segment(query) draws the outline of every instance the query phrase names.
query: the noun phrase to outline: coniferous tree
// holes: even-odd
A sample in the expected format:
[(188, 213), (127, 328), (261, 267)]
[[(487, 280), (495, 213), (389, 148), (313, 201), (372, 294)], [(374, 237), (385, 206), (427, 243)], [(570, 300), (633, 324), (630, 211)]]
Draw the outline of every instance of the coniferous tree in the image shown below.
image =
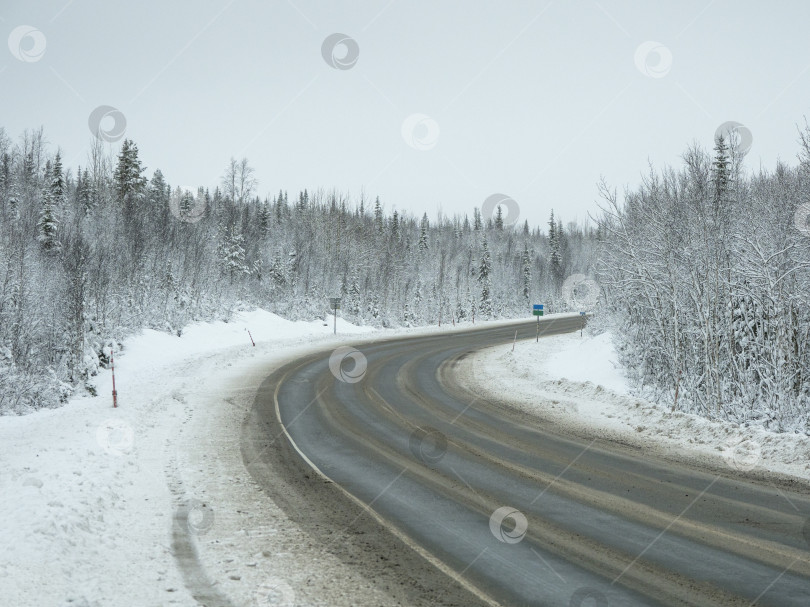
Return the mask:
[(269, 203), (266, 199), (261, 205), (259, 211), (258, 217), (259, 221), (259, 230), (262, 235), (267, 235), (270, 231), (271, 219), (272, 217)]
[(376, 228), (378, 234), (382, 234), (384, 230), (384, 225), (383, 212), (379, 197), (376, 197), (375, 201), (374, 210), (374, 220)]
[(11, 155), (5, 151), (0, 157), (0, 200), (4, 202), (6, 201), (9, 195), (12, 181), (12, 176)]
[(561, 229), (555, 220), (553, 209), (549, 221), (549, 242), (550, 256), (549, 260), (551, 276), (554, 282), (554, 288), (557, 292), (562, 284), (564, 273), (561, 246)]
[(168, 211), (170, 197), (167, 194), (169, 187), (165, 180), (162, 172), (158, 169), (156, 169), (146, 188), (146, 211), (149, 216), (156, 220), (164, 220)]
[(715, 147), (715, 157), (713, 163), (714, 203), (718, 206), (723, 203), (730, 189), (732, 180), (731, 171), (731, 164), (727, 145), (723, 136), (721, 134), (717, 139)]
[(482, 243), (482, 254), (477, 278), (481, 286), (480, 308), (481, 314), (487, 318), (491, 318), (493, 314), (493, 308), (491, 294), (492, 285), (491, 280), (492, 262), (486, 236), (484, 236)]
[(274, 257), (272, 263), (269, 273), (269, 276), (272, 282), (275, 287), (284, 287), (288, 281), (288, 272), (281, 254), (277, 253)]
[(57, 151), (49, 176), (49, 184), (52, 202), (57, 209), (61, 209), (64, 205), (66, 201), (66, 189), (60, 152)]
[(283, 194), (281, 190), (280, 190), (275, 202), (276, 218), (276, 223), (280, 225), (283, 221), (286, 215), (285, 209), (286, 205)]
[(348, 294), (348, 303), (349, 311), (354, 314), (360, 314), (361, 309), (361, 290), (360, 288), (357, 270), (356, 269), (352, 272)]
[(393, 241), (395, 242), (399, 240), (400, 236), (399, 215), (396, 209), (393, 213), (391, 221), (391, 236)]
[(128, 205), (134, 205), (136, 197), (143, 192), (147, 180), (142, 174), (145, 170), (138, 157), (138, 149), (136, 144), (129, 139), (125, 139), (118, 157), (118, 162), (114, 177), (116, 194), (119, 201), (126, 209)]
[(178, 207), (181, 219), (186, 219), (192, 216), (193, 211), (195, 207), (195, 202), (193, 194), (190, 191), (186, 190), (181, 193)]
[(239, 229), (235, 225), (231, 225), (224, 233), (220, 251), (221, 257), (220, 262), (224, 271), (229, 277), (232, 283), (238, 276), (249, 273), (249, 267), (246, 262), (246, 258), (244, 246), (244, 237)]
[(57, 210), (55, 206), (50, 188), (46, 188), (42, 194), (42, 205), (38, 222), (38, 239), (44, 251), (48, 253), (54, 253), (59, 251), (61, 246), (57, 236), (59, 223), (57, 215)]
[(531, 293), (531, 281), (532, 277), (531, 268), (531, 257), (528, 246), (528, 243), (525, 243), (522, 258), (523, 295), (528, 305)]
[(558, 247), (558, 251), (560, 267), (560, 274), (559, 279), (562, 280), (567, 274), (567, 268), (566, 266), (568, 258), (568, 237), (564, 228), (561, 220), (558, 220), (558, 224), (556, 232)]
[(89, 171), (86, 167), (82, 173), (81, 168), (77, 174), (79, 178), (77, 180), (77, 189), (76, 191), (77, 203), (80, 210), (81, 216), (86, 216), (91, 212), (93, 202), (91, 194), (92, 183), (90, 177)]
[(474, 210), (474, 219), (473, 228), (475, 232), (480, 232), (482, 229), (482, 221), (480, 209), (476, 208)]
[(33, 151), (29, 151), (25, 156), (23, 162), (23, 186), (26, 192), (32, 191), (36, 184), (36, 166)]
[(418, 250), (421, 255), (425, 255), (429, 247), (428, 242), (428, 233), (429, 223), (427, 213), (425, 213), (422, 218), (420, 230), (420, 235), (418, 243)]

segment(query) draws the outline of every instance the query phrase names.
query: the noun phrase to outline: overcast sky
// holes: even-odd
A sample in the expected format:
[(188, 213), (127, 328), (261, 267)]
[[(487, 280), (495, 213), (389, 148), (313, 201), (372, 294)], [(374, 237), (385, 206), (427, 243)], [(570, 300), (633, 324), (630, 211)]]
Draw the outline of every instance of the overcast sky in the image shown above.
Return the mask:
[[(125, 136), (136, 141), (149, 174), (159, 167), (173, 185), (217, 185), (230, 157), (247, 157), (256, 170), (260, 194), (323, 187), (380, 198), (386, 206), (419, 214), (469, 212), (493, 193), (504, 193), (518, 202), (522, 219), (544, 224), (552, 207), (566, 221), (584, 218), (596, 209), (596, 183), (601, 175), (618, 188), (637, 184), (649, 161), (658, 166), (674, 163), (692, 141), (710, 148), (717, 127), (731, 120), (749, 129), (753, 142), (744, 162), (749, 169), (772, 168), (778, 158), (795, 163), (797, 132), (810, 103), (810, 2), (709, 1), (435, 1), (176, 0), (129, 2), (102, 0), (0, 0), (0, 27), (10, 44), (0, 52), (0, 124), (15, 138), (25, 129), (43, 125), (50, 142), (61, 146), (68, 165), (84, 164), (91, 139), (90, 116), (100, 105), (116, 109), (100, 125), (110, 140), (126, 118)], [(350, 38), (331, 52), (327, 39), (338, 32)]]

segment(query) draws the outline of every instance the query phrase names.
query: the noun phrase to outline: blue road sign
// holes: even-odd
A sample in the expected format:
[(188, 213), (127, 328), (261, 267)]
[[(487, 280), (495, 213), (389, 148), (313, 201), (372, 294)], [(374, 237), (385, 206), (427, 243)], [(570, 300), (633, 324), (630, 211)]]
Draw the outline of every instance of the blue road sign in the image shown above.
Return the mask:
[(533, 310), (543, 310), (544, 308), (543, 304), (534, 304), (533, 306)]

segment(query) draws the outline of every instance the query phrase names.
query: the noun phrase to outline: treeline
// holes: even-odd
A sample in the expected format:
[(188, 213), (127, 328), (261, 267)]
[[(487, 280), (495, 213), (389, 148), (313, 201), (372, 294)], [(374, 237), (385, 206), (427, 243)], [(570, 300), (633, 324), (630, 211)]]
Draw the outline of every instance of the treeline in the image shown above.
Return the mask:
[(78, 388), (92, 389), (91, 376), (105, 363), (109, 346), (145, 327), (179, 334), (192, 321), (229, 318), (236, 310), (259, 306), (291, 319), (312, 319), (327, 314), (330, 296), (343, 297), (342, 315), (354, 322), (386, 327), (451, 322), (527, 314), (531, 302), (543, 301), (556, 309), (565, 308), (559, 292), (565, 276), (588, 272), (593, 262), (595, 233), (551, 218), (548, 233), (523, 222), (518, 226), (505, 225), (500, 206), (493, 217), (482, 217), (478, 207), (470, 216), (417, 217), (386, 208), (379, 199), (356, 198), (334, 191), (299, 192), (290, 197), (285, 190), (264, 198), (256, 195), (257, 184), (247, 159), (230, 161), (216, 190), (191, 192), (172, 187), (159, 169), (148, 176), (135, 143), (126, 139), (116, 151), (93, 139), (84, 167), (64, 167), (60, 151), (49, 149), (42, 130), (24, 132), (15, 142), (0, 128), (0, 412), (18, 413), (59, 404)]
[(712, 155), (694, 147), (686, 152), (681, 170), (651, 171), (640, 188), (626, 193), (622, 203), (611, 190), (603, 185), (604, 210), (598, 224), (602, 237), (597, 274), (605, 297), (605, 308), (613, 311), (619, 323), (625, 361), (638, 384), (675, 409), (742, 423), (756, 423), (776, 431), (810, 432), (809, 401), (810, 383), (810, 227), (806, 222), (810, 206), (810, 139), (806, 130), (802, 135), (798, 167), (779, 163), (773, 173), (762, 170), (748, 177), (742, 172), (739, 155), (720, 137)]

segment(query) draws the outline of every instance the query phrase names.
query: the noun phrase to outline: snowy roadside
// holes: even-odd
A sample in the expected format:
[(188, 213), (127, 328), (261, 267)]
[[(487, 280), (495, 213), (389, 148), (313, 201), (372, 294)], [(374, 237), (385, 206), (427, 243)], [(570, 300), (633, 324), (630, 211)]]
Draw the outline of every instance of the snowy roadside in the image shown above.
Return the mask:
[(518, 342), (513, 353), (511, 345), (489, 348), (472, 355), (458, 370), (469, 383), (492, 399), (508, 399), (522, 410), (570, 430), (638, 446), (648, 453), (657, 453), (676, 460), (689, 461), (717, 470), (730, 469), (760, 476), (774, 473), (800, 479), (806, 483), (810, 478), (810, 437), (792, 434), (776, 434), (757, 428), (710, 420), (694, 415), (675, 412), (632, 394), (614, 349), (610, 332), (593, 337), (571, 334), (544, 337), (537, 344), (532, 340)]
[(262, 310), (241, 314), (231, 321), (188, 326), (180, 338), (151, 330), (128, 340), (116, 359), (117, 409), (112, 409), (110, 371), (102, 371), (95, 381), (99, 396), (74, 398), (64, 407), (20, 417), (0, 417), (0, 536), (4, 541), (0, 560), (0, 593), (4, 604), (92, 607), (115, 604), (144, 605), (198, 605), (186, 586), (189, 572), (180, 570), (173, 535), (178, 512), (183, 512), (203, 570), (223, 604), (267, 606), (303, 603), (313, 605), (385, 604), (385, 593), (317, 545), (263, 494), (244, 466), (240, 449), (241, 425), (261, 382), (277, 365), (317, 348), (402, 335), (468, 329), (468, 325), (377, 331), (338, 321), (338, 336), (332, 336), (332, 321), (290, 322)]

